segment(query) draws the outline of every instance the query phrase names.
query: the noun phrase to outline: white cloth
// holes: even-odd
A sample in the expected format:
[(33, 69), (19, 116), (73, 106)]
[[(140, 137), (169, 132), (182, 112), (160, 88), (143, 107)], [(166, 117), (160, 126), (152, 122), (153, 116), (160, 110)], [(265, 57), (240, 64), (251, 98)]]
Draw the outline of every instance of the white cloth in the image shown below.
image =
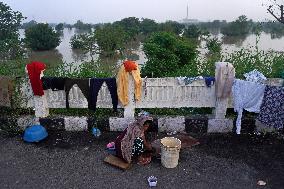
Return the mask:
[(47, 101), (45, 93), (43, 96), (36, 96), (32, 97), (34, 98), (35, 116), (35, 117), (39, 118), (43, 118), (48, 116), (49, 114), (49, 110)]
[(247, 81), (255, 82), (263, 84), (267, 79), (262, 73), (255, 69), (252, 71), (244, 74), (244, 75)]
[(259, 113), (261, 104), (263, 99), (265, 87), (265, 85), (253, 82), (236, 79), (235, 78), (232, 90), (234, 102), (234, 111), (239, 113), (236, 122), (236, 133), (240, 135), (241, 127), (241, 121), (243, 109), (248, 110), (246, 111), (252, 112)]

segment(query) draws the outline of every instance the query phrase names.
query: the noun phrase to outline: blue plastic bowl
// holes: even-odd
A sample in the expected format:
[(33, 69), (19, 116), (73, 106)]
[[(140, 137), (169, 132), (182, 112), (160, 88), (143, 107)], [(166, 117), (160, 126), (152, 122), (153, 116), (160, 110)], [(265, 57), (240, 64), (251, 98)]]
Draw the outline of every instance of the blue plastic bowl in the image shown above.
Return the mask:
[(29, 142), (39, 142), (41, 140), (45, 139), (48, 135), (47, 131), (46, 130), (43, 126), (39, 125), (33, 125), (33, 126), (26, 128), (24, 134), (24, 138), (23, 136), (24, 141)]

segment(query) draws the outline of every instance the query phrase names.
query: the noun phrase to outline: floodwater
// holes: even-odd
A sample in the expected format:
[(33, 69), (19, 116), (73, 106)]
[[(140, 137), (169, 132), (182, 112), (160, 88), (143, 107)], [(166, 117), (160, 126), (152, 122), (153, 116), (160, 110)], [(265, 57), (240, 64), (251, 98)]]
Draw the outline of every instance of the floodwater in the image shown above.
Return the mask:
[[(50, 60), (56, 62), (60, 62), (61, 59), (65, 64), (71, 64), (74, 66), (79, 65), (83, 62), (92, 60), (89, 54), (85, 54), (80, 50), (72, 50), (70, 44), (70, 40), (72, 36), (79, 32), (73, 28), (74, 29), (69, 29), (65, 28), (61, 37), (61, 42), (59, 46), (54, 50), (50, 51), (34, 52), (31, 55), (30, 59), (36, 59), (40, 60), (48, 58)], [(233, 37), (226, 37), (219, 33), (212, 35), (218, 39), (223, 42), (222, 48), (223, 52), (232, 52), (239, 49), (244, 48), (256, 47), (256, 42), (257, 36), (253, 34), (247, 36)], [(262, 32), (259, 37), (258, 46), (260, 51), (261, 50), (267, 51), (272, 50), (282, 52), (284, 52), (284, 37), (275, 38), (270, 34)], [(145, 55), (142, 49), (142, 44), (138, 42), (129, 44), (138, 58), (138, 64), (144, 64), (147, 60)], [(100, 59), (101, 65), (108, 67), (112, 67), (122, 62), (116, 57), (112, 58), (100, 57), (97, 54), (94, 58), (96, 60)], [(202, 42), (199, 50), (204, 52), (205, 42)], [(21, 29), (20, 32), (21, 37), (24, 37), (24, 30)]]

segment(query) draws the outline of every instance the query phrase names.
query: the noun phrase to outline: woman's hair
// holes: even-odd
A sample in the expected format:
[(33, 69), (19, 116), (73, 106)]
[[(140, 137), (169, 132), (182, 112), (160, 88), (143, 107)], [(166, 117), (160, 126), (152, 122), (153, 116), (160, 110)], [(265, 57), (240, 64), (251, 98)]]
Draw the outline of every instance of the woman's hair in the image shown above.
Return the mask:
[(143, 125), (149, 124), (147, 125), (151, 126), (153, 122), (152, 120), (146, 120)]
[(156, 126), (152, 120), (148, 120), (146, 121), (145, 121), (143, 125), (148, 124), (149, 126), (146, 132), (158, 132), (158, 129), (157, 124)]

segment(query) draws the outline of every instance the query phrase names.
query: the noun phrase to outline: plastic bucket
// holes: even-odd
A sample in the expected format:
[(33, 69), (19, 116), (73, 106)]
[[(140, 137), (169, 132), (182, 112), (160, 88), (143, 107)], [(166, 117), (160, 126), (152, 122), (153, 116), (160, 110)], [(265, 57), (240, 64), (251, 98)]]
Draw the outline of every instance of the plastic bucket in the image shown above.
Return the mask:
[(169, 168), (175, 168), (178, 164), (180, 148), (181, 148), (181, 142), (179, 139), (172, 137), (166, 137), (162, 139), (161, 140), (161, 162), (164, 167)]

